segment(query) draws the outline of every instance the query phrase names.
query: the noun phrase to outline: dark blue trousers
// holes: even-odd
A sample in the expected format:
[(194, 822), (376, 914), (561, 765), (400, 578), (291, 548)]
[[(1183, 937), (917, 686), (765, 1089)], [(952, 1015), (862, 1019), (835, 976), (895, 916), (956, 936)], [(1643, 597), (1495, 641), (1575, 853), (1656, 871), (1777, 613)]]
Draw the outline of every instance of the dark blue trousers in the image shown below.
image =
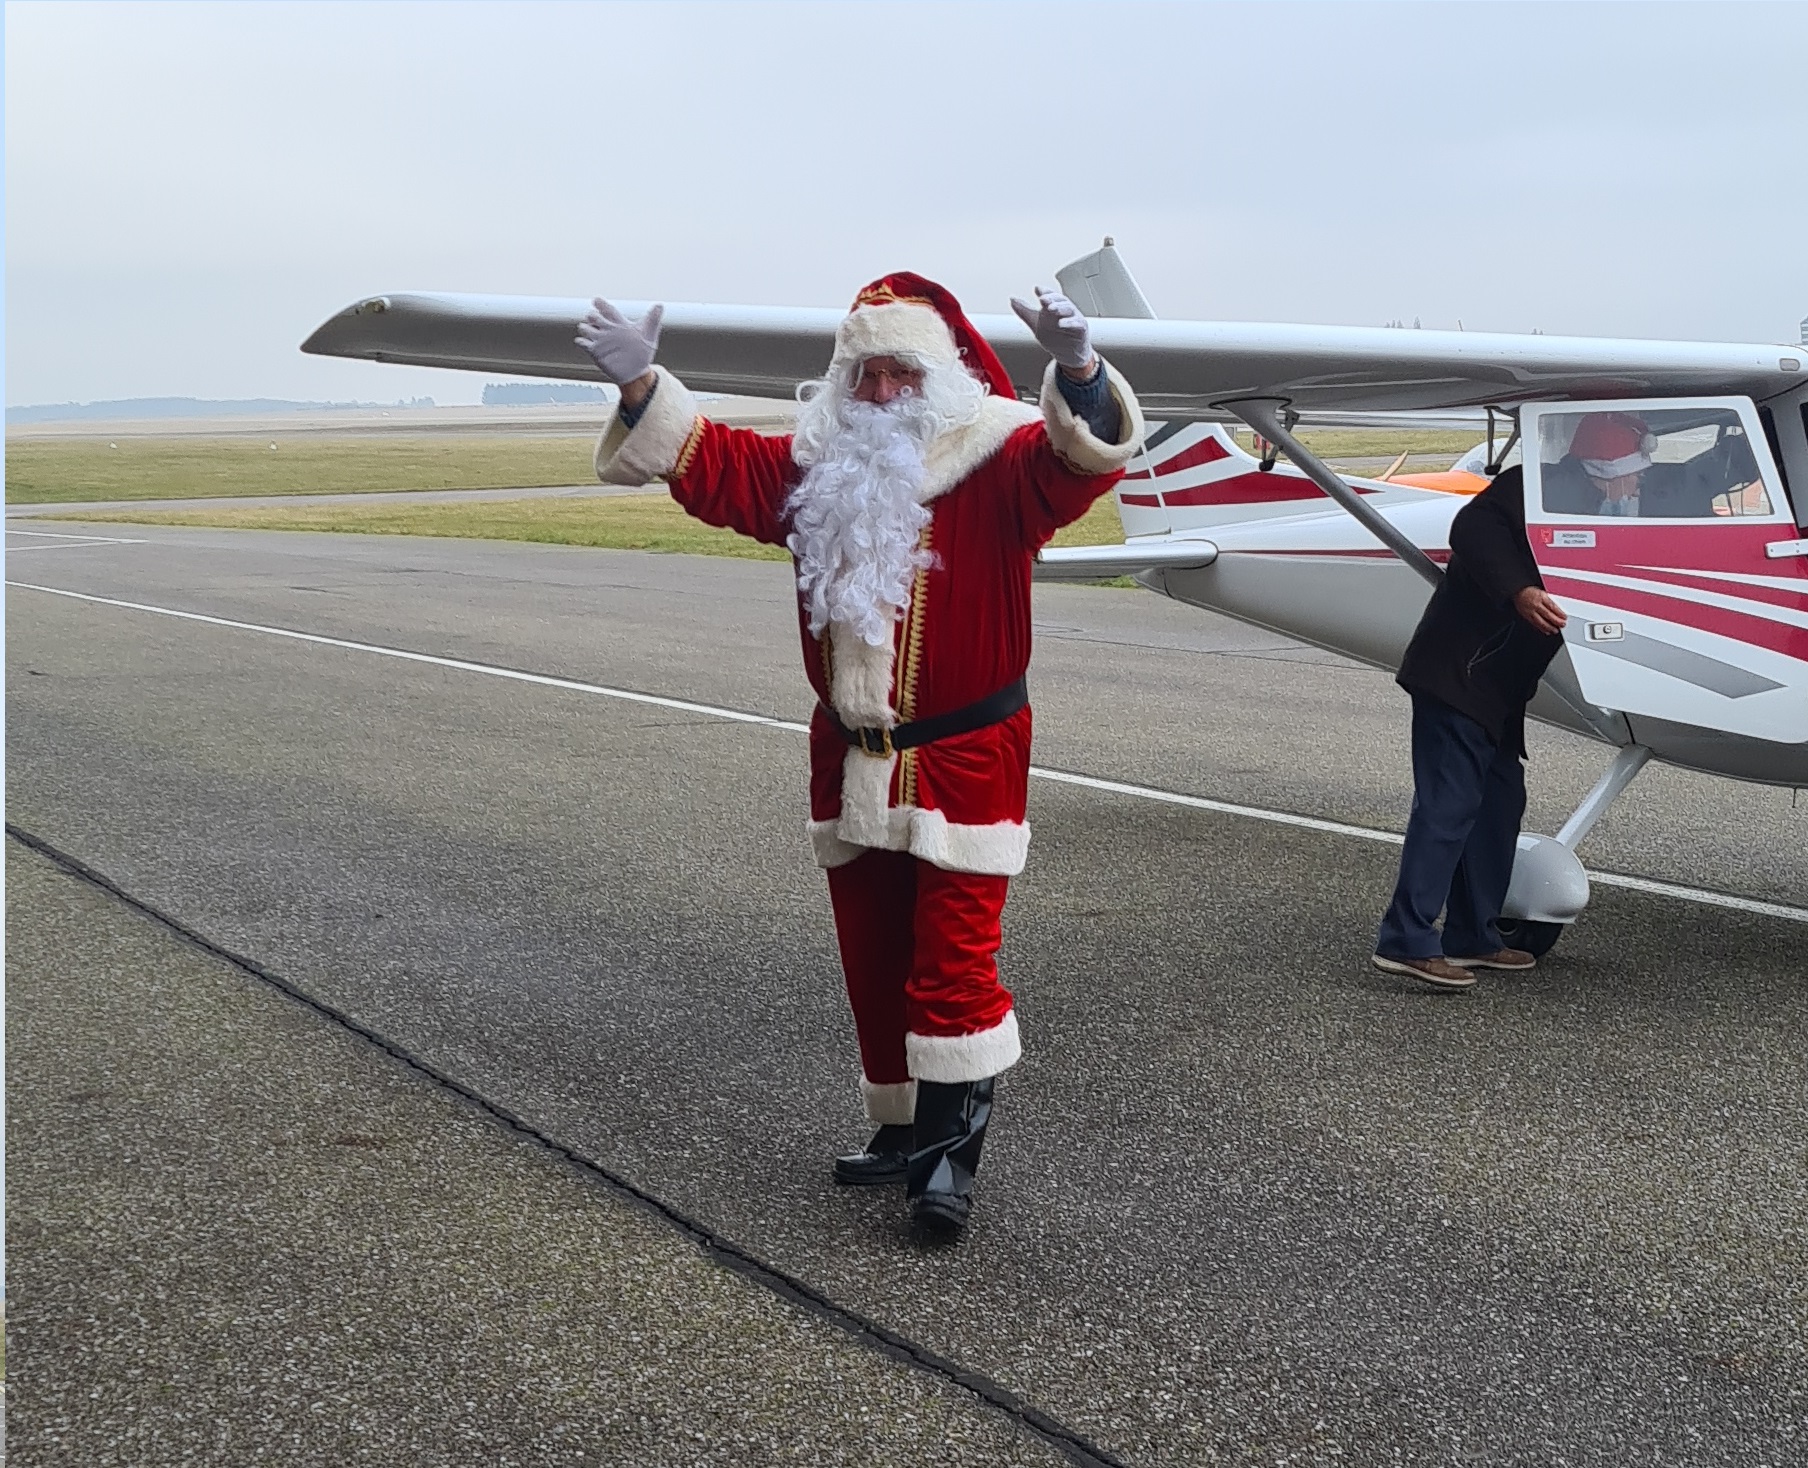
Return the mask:
[[(1438, 700), (1414, 694), (1411, 748), (1415, 787), (1396, 888), (1377, 935), (1376, 953), (1393, 958), (1468, 957), (1497, 951), (1503, 947), (1497, 924), (1510, 880), (1526, 799), (1523, 768), (1516, 752), (1492, 739), (1480, 724)], [(1442, 936), (1434, 926), (1440, 911), (1447, 909)]]

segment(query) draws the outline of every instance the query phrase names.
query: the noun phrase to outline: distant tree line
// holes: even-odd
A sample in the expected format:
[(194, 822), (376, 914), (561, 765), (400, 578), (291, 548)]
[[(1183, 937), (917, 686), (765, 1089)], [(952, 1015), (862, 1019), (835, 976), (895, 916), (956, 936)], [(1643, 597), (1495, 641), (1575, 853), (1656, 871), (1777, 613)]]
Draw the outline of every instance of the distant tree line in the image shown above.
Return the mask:
[(608, 401), (602, 387), (574, 384), (559, 384), (511, 382), (485, 384), (481, 400), (484, 405), (518, 406), (537, 405), (587, 404)]
[(309, 401), (263, 399), (237, 400), (207, 400), (188, 397), (171, 397), (17, 406), (6, 408), (5, 420), (9, 425), (87, 419), (110, 420), (222, 416), (353, 409), (435, 408), (433, 397), (404, 398), (393, 403)]

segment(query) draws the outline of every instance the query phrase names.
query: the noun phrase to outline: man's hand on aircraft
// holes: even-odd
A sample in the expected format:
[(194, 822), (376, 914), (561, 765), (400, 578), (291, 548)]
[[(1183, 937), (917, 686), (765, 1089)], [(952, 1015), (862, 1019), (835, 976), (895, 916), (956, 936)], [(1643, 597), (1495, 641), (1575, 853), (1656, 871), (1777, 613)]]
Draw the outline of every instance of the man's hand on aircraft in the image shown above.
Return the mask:
[(1070, 377), (1080, 380), (1090, 376), (1095, 368), (1096, 358), (1091, 346), (1089, 325), (1080, 310), (1059, 291), (1037, 287), (1037, 304), (1033, 305), (1019, 298), (1012, 298), (1011, 305), (1016, 313), (1029, 327), (1037, 340)]
[(591, 356), (605, 380), (623, 389), (625, 398), (635, 407), (652, 386), (651, 366), (655, 355), (664, 306), (655, 303), (639, 321), (631, 321), (605, 299), (598, 297), (577, 328), (576, 343)]
[(1514, 596), (1514, 605), (1520, 616), (1535, 629), (1546, 634), (1560, 633), (1567, 622), (1567, 615), (1558, 603), (1544, 590), (1535, 586), (1527, 586)]

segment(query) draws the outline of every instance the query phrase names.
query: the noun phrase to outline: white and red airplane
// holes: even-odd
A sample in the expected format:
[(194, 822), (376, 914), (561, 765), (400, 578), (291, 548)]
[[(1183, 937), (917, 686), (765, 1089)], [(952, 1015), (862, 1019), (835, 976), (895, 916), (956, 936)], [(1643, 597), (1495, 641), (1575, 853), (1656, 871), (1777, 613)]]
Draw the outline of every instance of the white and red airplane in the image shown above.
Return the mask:
[[(1523, 835), (1507, 905), (1509, 942), (1544, 952), (1587, 905), (1590, 884), (1573, 849), (1650, 758), (1743, 780), (1808, 787), (1808, 350), (1797, 347), (1156, 320), (1109, 240), (1103, 248), (1057, 273), (1064, 289), (1093, 320), (1093, 342), (1134, 383), (1151, 423), (1143, 456), (1117, 489), (1124, 544), (1044, 550), (1041, 579), (1091, 580), (1130, 574), (1146, 587), (1387, 670), (1396, 669), (1448, 551), (1449, 522), (1487, 475), (1522, 445), (1529, 540), (1547, 584), (1570, 613), (1565, 645), (1531, 705), (1532, 715), (1617, 749), (1598, 783), (1554, 838)], [(594, 381), (596, 368), (572, 341), (585, 300), (397, 293), (364, 299), (328, 320), (302, 345), (305, 352), (431, 366)], [(841, 312), (830, 309), (666, 304), (659, 359), (696, 390), (786, 398), (825, 367)], [(1291, 434), (1296, 421), (1477, 419), (1487, 415), (1489, 450), (1451, 476), (1344, 479)], [(1566, 485), (1568, 443), (1585, 417), (1603, 412), (1637, 419), (1652, 464), (1637, 516), (1579, 513)], [(972, 316), (1027, 397), (1039, 382), (1045, 357), (1015, 316)], [(1221, 424), (1242, 421), (1274, 448), (1261, 461), (1241, 449)]]

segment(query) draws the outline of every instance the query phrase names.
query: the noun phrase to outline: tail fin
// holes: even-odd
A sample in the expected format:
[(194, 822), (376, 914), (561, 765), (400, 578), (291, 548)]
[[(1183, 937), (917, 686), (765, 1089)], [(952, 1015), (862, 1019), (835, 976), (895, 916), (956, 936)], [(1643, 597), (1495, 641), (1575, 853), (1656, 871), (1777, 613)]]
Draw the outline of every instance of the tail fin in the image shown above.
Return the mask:
[[(1297, 469), (1280, 463), (1265, 471), (1260, 461), (1236, 444), (1229, 431), (1219, 424), (1149, 423), (1143, 449), (1116, 488), (1117, 505), (1127, 538), (1317, 512), (1335, 508), (1329, 498)], [(1405, 503), (1435, 497), (1435, 490), (1371, 480), (1349, 479), (1353, 486), (1379, 504)]]
[(1071, 263), (1055, 273), (1062, 290), (1085, 315), (1096, 318), (1155, 319), (1155, 315), (1115, 248), (1112, 238), (1107, 235), (1100, 249)]

